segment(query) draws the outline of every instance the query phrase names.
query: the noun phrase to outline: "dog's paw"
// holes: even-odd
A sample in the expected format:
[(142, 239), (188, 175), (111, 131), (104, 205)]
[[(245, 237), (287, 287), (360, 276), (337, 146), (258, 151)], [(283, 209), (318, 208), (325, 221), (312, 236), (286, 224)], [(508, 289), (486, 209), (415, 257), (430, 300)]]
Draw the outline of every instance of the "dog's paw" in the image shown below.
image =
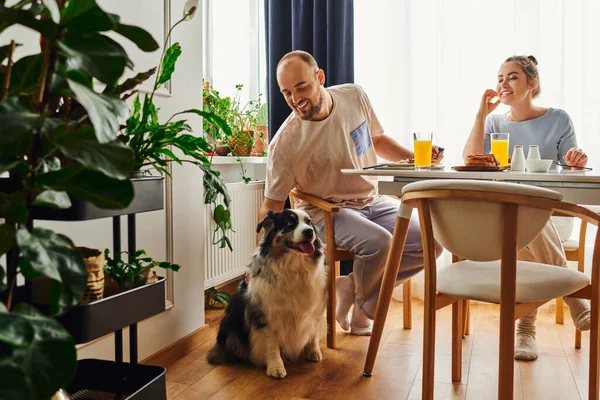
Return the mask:
[(316, 362), (320, 362), (323, 358), (321, 351), (319, 349), (312, 351), (308, 352), (307, 356), (307, 360)]
[(282, 366), (278, 366), (274, 367), (267, 367), (266, 373), (269, 377), (273, 378), (280, 379), (284, 378), (287, 374), (286, 369)]

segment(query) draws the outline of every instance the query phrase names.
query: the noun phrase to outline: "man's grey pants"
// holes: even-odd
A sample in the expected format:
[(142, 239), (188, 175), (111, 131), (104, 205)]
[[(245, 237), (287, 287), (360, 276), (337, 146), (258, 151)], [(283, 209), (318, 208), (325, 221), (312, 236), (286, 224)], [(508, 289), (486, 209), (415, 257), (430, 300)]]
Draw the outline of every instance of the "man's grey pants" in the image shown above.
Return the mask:
[[(353, 265), (353, 272), (349, 275), (354, 278), (355, 290), (355, 302), (369, 319), (373, 319), (375, 312), (382, 279), (399, 208), (399, 201), (386, 197), (379, 202), (362, 209), (341, 208), (334, 216), (334, 225), (336, 246), (356, 254)], [(418, 217), (413, 213), (410, 223), (396, 283), (397, 286), (423, 269), (423, 251)], [(326, 239), (324, 229), (324, 220), (320, 220), (316, 225), (319, 236), (324, 243)], [(436, 242), (436, 255), (442, 254), (442, 247)]]

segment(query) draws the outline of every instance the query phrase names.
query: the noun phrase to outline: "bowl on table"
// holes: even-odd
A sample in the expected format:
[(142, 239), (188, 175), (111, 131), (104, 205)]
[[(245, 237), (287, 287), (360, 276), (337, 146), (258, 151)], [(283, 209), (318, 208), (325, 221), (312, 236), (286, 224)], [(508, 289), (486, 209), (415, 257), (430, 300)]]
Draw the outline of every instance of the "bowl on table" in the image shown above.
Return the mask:
[(549, 159), (539, 159), (537, 160), (534, 159), (530, 160), (526, 160), (526, 167), (527, 171), (532, 172), (539, 172), (543, 173), (548, 172), (550, 168), (552, 165), (553, 160)]

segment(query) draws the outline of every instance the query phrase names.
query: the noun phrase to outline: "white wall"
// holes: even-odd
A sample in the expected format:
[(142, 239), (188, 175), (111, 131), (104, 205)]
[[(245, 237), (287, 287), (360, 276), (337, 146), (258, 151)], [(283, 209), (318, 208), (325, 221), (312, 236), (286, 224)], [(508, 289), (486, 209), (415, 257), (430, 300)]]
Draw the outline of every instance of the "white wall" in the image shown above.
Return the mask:
[[(157, 352), (204, 325), (203, 291), (204, 273), (203, 256), (204, 252), (203, 237), (204, 232), (202, 173), (194, 166), (181, 167), (174, 165), (173, 180), (173, 261), (182, 265), (181, 271), (174, 274), (174, 307), (139, 324), (139, 360), (143, 359)], [(201, 108), (202, 94), (202, 15), (197, 15), (193, 20), (180, 24), (173, 33), (172, 41), (181, 43), (183, 53), (178, 62), (170, 90), (161, 89), (161, 96), (155, 97), (162, 122), (175, 112), (191, 108)], [(166, 32), (164, 28), (170, 12), (170, 23), (176, 22), (183, 14), (185, 0), (141, 0), (135, 1), (97, 0), (106, 11), (119, 14), (124, 23), (141, 26), (150, 32), (159, 43), (163, 43)], [(49, 227), (67, 235), (78, 245), (103, 249), (107, 247), (112, 249), (112, 219), (70, 223), (44, 222), (37, 225)], [(167, 213), (163, 210), (139, 215), (137, 219), (137, 245), (156, 259), (167, 259)], [(110, 335), (93, 343), (82, 346), (79, 350), (79, 358), (114, 359), (113, 336)], [(0, 44), (8, 43), (11, 38), (27, 44), (18, 50), (23, 55), (38, 51), (36, 36), (25, 30), (11, 28), (0, 36)], [(133, 59), (136, 72), (146, 70), (158, 63), (160, 51), (148, 54), (143, 53), (128, 41), (118, 38)], [(127, 249), (126, 218), (122, 218), (122, 248)], [(190, 117), (189, 124), (200, 133), (202, 126), (200, 118)], [(128, 360), (128, 334), (124, 333), (124, 357)]]

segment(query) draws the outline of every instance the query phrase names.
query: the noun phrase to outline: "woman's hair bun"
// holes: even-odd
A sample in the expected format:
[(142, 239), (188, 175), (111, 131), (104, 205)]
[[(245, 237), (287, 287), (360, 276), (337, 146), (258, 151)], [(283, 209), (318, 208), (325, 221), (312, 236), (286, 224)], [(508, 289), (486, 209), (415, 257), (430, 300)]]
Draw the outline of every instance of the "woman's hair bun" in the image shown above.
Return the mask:
[(537, 60), (533, 55), (530, 55), (526, 57), (534, 63), (534, 65), (538, 65), (538, 61)]

